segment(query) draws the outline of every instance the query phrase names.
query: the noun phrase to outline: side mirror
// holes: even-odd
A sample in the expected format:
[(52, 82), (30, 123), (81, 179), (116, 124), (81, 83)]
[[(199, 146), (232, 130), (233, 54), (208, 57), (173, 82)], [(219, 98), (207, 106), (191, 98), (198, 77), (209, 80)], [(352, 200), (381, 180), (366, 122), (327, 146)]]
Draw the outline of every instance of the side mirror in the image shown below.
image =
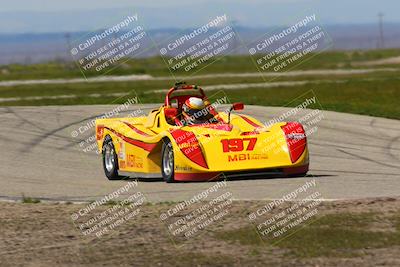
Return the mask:
[(244, 108), (244, 104), (241, 102), (235, 102), (237, 103), (233, 103), (232, 108), (232, 109), (236, 111), (237, 110), (243, 110)]
[(237, 111), (235, 110), (243, 110), (244, 108), (244, 104), (241, 102), (235, 102), (237, 103), (233, 103), (233, 104), (229, 111), (228, 116), (228, 124), (230, 124), (231, 111), (233, 110)]

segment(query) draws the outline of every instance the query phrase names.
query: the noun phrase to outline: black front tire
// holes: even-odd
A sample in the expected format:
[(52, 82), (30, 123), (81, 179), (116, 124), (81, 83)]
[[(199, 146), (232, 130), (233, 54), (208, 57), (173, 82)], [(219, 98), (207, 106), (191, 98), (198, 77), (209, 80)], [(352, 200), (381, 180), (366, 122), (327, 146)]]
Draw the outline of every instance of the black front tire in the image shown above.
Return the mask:
[(163, 178), (165, 182), (170, 183), (175, 182), (174, 177), (174, 166), (175, 168), (174, 160), (174, 156), (172, 144), (170, 140), (165, 138), (162, 149), (161, 168)]
[(118, 180), (122, 178), (122, 176), (119, 176), (118, 171), (119, 168), (118, 163), (118, 159), (112, 140), (110, 136), (106, 136), (106, 137), (103, 143), (102, 153), (103, 165), (104, 172), (106, 176), (109, 180)]

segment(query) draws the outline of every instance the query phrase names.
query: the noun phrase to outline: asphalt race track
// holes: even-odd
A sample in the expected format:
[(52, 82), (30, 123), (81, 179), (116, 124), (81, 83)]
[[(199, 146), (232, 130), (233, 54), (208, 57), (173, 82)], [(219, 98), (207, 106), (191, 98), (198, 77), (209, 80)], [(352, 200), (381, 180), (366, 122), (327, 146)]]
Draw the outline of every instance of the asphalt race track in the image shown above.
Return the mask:
[[(83, 148), (90, 146), (85, 140), (94, 135), (93, 127), (74, 138), (70, 135), (94, 118), (113, 109), (113, 106), (57, 106), (35, 107), (0, 107), (1, 136), (0, 141), (1, 152), (0, 157), (0, 200), (17, 200), (24, 196), (59, 201), (87, 201), (100, 198), (124, 185), (127, 181), (108, 181), (103, 173), (100, 156), (92, 151), (84, 152)], [(318, 130), (309, 137), (310, 159), (310, 171), (308, 177), (298, 178), (250, 178), (228, 181), (227, 189), (233, 194), (234, 199), (248, 200), (275, 199), (297, 188), (306, 182), (315, 179), (317, 188), (323, 199), (353, 199), (369, 197), (387, 197), (400, 195), (400, 121), (373, 117), (323, 111), (323, 119), (317, 124)], [(185, 200), (198, 192), (212, 186), (213, 182), (167, 184), (159, 180), (139, 180), (138, 189), (152, 202)], [(289, 108), (246, 106), (243, 112), (264, 121), (283, 113)], [(146, 115), (149, 110), (157, 105), (140, 105)], [(132, 110), (123, 112), (128, 115)]]

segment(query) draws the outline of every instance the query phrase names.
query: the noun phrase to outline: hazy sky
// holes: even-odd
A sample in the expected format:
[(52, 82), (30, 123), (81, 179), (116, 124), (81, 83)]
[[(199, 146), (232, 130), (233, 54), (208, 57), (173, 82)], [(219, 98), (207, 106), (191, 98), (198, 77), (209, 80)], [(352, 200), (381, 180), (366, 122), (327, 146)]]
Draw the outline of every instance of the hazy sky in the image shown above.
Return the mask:
[(369, 23), (376, 23), (378, 11), (384, 13), (384, 22), (400, 22), (400, 0), (394, 0), (263, 0), (197, 0), (192, 2), (179, 0), (164, 1), (160, 0), (151, 1), (123, 0), (114, 1), (108, 0), (70, 0), (66, 1), (54, 0), (15, 0), (9, 1), (0, 0), (0, 32), (45, 32), (89, 30), (100, 27), (112, 18), (117, 18), (119, 13), (130, 10), (139, 14), (150, 28), (177, 27), (188, 27), (197, 26), (203, 23), (213, 16), (226, 13), (232, 19), (236, 20), (239, 25), (251, 27), (260, 27), (284, 24), (292, 17), (307, 13), (315, 13), (322, 23), (328, 24)]

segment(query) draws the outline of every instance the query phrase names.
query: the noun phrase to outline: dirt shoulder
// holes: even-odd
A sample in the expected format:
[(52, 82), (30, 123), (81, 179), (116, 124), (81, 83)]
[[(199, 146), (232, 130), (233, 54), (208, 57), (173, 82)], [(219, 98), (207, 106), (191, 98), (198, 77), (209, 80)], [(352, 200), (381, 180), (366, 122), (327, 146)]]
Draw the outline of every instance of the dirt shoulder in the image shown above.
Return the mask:
[[(248, 219), (254, 211), (265, 210), (269, 202), (259, 202), (232, 201), (223, 218), (207, 225), (203, 224), (201, 231), (189, 238), (178, 238), (172, 234), (167, 223), (160, 219), (160, 214), (177, 207), (177, 203), (144, 204), (140, 206), (140, 211), (99, 238), (92, 235), (88, 236), (83, 235), (79, 220), (75, 221), (70, 217), (86, 207), (87, 205), (46, 203), (0, 203), (0, 266), (200, 266), (287, 266), (291, 265), (302, 266), (375, 266), (379, 265), (400, 266), (400, 198), (355, 200), (316, 203), (317, 213), (276, 238), (264, 236), (257, 230), (260, 224)], [(293, 206), (295, 202), (287, 202), (275, 207), (268, 211), (270, 218)], [(91, 212), (98, 215), (110, 210), (117, 203), (99, 206)], [(191, 213), (185, 211), (171, 216), (174, 222)]]

